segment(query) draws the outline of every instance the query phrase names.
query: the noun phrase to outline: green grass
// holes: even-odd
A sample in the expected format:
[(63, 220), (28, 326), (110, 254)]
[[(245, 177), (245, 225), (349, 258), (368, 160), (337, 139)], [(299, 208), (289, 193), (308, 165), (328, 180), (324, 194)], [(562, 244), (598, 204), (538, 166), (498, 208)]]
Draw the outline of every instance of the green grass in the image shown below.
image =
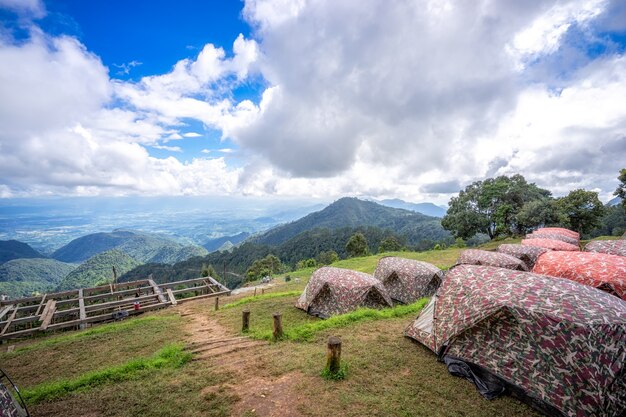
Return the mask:
[[(329, 319), (306, 323), (300, 325), (285, 329), (283, 340), (300, 341), (310, 341), (318, 333), (326, 330), (346, 327), (360, 322), (380, 320), (404, 317), (408, 315), (416, 315), (428, 303), (428, 298), (424, 298), (414, 303), (407, 305), (401, 305), (380, 310), (368, 308), (360, 308), (352, 312), (331, 317)], [(263, 329), (250, 332), (250, 334), (253, 338), (271, 341), (273, 337), (272, 330)]]
[(263, 294), (256, 296), (252, 296), (243, 298), (234, 302), (224, 305), (223, 309), (224, 308), (230, 308), (239, 306), (262, 300), (291, 296), (296, 296), (300, 295), (302, 291), (289, 291), (285, 292), (280, 292)]
[(76, 378), (60, 380), (41, 384), (21, 392), (23, 398), (30, 406), (41, 402), (57, 399), (75, 391), (89, 389), (111, 382), (118, 382), (132, 379), (141, 373), (167, 367), (178, 368), (190, 360), (192, 355), (184, 351), (181, 344), (173, 344), (163, 348), (150, 358), (139, 358), (131, 360), (124, 364), (86, 373)]
[(26, 345), (17, 348), (9, 355), (14, 356), (31, 351), (86, 339), (112, 334), (130, 331), (135, 328), (144, 326), (149, 323), (153, 323), (159, 321), (165, 321), (177, 319), (178, 317), (173, 315), (165, 316), (152, 316), (130, 319), (125, 321), (106, 324), (102, 325), (78, 332), (71, 332), (51, 337)]

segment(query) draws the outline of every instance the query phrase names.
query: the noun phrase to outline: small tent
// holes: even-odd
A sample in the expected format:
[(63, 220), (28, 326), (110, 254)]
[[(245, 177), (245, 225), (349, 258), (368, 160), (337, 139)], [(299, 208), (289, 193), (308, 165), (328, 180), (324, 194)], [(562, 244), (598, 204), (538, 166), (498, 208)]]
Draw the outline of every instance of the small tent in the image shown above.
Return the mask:
[(592, 241), (587, 244), (584, 248), (585, 251), (590, 252), (595, 252), (621, 256), (626, 256), (626, 240), (605, 240), (601, 241)]
[(434, 265), (424, 262), (397, 257), (383, 257), (379, 261), (376, 269), (374, 273), (374, 277), (381, 281), (392, 299), (402, 303), (409, 304), (423, 297), (429, 297), (433, 295), (439, 286), (443, 277), (443, 272)]
[(526, 235), (526, 239), (548, 239), (561, 241), (567, 243), (574, 245), (579, 245), (579, 240), (569, 236), (556, 233), (536, 232)]
[(569, 236), (577, 240), (580, 240), (580, 234), (577, 232), (573, 231), (569, 229), (557, 227), (543, 227), (545, 228), (540, 228), (535, 231), (535, 233), (555, 233), (563, 235)]
[(538, 259), (533, 269), (533, 273), (568, 279), (606, 291), (626, 300), (626, 257), (592, 252), (568, 252), (555, 251), (542, 254)]
[(521, 243), (522, 245), (535, 246), (558, 251), (578, 251), (580, 250), (579, 246), (556, 240), (535, 238), (536, 239), (523, 239)]
[(541, 248), (543, 247), (525, 245), (517, 244), (502, 244), (497, 247), (497, 252), (502, 253), (513, 256), (523, 261), (527, 265), (528, 270), (531, 270), (539, 256), (539, 255), (551, 249)]
[(455, 264), (483, 265), (518, 270), (527, 271), (528, 269), (525, 263), (521, 260), (513, 256), (503, 253), (474, 249), (468, 249), (462, 251)]
[(432, 301), (405, 331), (405, 335), (427, 346), (437, 354), (439, 359), (447, 364), (449, 371), (472, 380), (485, 397), (490, 398), (508, 392), (524, 400), (548, 415), (563, 416), (622, 416), (626, 409), (626, 302), (596, 289), (566, 279), (556, 279), (525, 272), (483, 266), (459, 265), (450, 270)]
[(302, 294), (296, 302), (295, 306), (306, 311), (310, 314), (323, 318), (352, 311), (360, 307), (378, 308), (391, 307), (393, 303), (382, 283), (371, 275), (351, 270), (333, 267), (322, 267), (314, 272)]

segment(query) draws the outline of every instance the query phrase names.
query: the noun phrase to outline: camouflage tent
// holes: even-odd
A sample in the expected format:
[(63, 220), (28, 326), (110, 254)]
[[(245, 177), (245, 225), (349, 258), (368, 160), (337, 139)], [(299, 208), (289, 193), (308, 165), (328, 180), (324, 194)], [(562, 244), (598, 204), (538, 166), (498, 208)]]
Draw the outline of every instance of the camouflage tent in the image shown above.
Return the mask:
[(573, 231), (569, 229), (557, 227), (543, 227), (545, 228), (540, 228), (535, 231), (535, 233), (555, 233), (568, 236), (573, 238), (577, 240), (580, 240), (580, 234), (577, 232)]
[(614, 255), (622, 256), (626, 256), (626, 240), (605, 240), (603, 241), (591, 241), (585, 246), (584, 250), (588, 252), (596, 252), (609, 254)]
[(469, 249), (462, 251), (455, 264), (481, 265), (505, 268), (509, 269), (527, 271), (528, 269), (525, 263), (516, 257), (503, 253), (474, 249)]
[(564, 252), (556, 251), (542, 254), (538, 259), (533, 269), (534, 273), (573, 280), (608, 292), (626, 300), (626, 257), (592, 252)]
[(626, 410), (626, 303), (618, 298), (584, 285), (568, 280), (545, 277), (531, 273), (483, 266), (461, 265), (450, 270), (432, 301), (405, 331), (405, 335), (422, 343), (438, 354), (439, 359), (447, 363), (450, 371), (474, 381), (482, 394), (489, 398), (508, 392), (524, 400), (549, 415), (568, 416), (621, 416)]
[(528, 270), (531, 270), (539, 256), (539, 255), (551, 249), (541, 248), (543, 247), (525, 245), (517, 244), (502, 244), (497, 247), (497, 252), (507, 254), (515, 257), (523, 261), (527, 265)]
[(522, 245), (535, 246), (558, 251), (578, 251), (580, 250), (579, 246), (571, 244), (557, 240), (536, 238), (534, 239), (523, 239), (521, 243)]
[(397, 257), (383, 257), (379, 261), (373, 276), (381, 281), (392, 299), (407, 304), (411, 303), (423, 297), (429, 297), (433, 295), (440, 284), (443, 277), (443, 272), (434, 265), (424, 262)]
[(556, 240), (568, 243), (574, 245), (579, 245), (579, 240), (569, 236), (556, 233), (536, 232), (526, 235), (526, 239), (547, 239)]
[(389, 307), (393, 305), (392, 301), (381, 282), (368, 274), (335, 267), (322, 267), (315, 271), (301, 296), (296, 302), (295, 306), (306, 311), (310, 314), (323, 318), (352, 311), (361, 306), (373, 308)]

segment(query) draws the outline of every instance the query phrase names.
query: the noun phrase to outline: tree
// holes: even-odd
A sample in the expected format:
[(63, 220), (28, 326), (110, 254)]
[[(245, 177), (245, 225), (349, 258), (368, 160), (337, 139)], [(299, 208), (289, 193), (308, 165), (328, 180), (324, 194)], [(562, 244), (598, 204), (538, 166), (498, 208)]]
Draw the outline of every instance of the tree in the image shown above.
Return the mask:
[(380, 244), (378, 251), (379, 253), (384, 252), (399, 251), (403, 248), (401, 243), (395, 236), (391, 235), (392, 236), (387, 236)]
[(516, 216), (525, 203), (535, 200), (549, 198), (552, 194), (547, 190), (539, 188), (533, 183), (527, 183), (523, 176), (515, 175), (511, 177), (503, 176), (475, 182), (460, 192), (458, 197), (453, 197), (450, 201), (448, 210), (441, 223), (444, 228), (450, 231), (457, 237), (468, 239), (478, 233), (485, 233), (492, 239), (500, 234), (508, 235), (521, 232), (516, 221)]
[(606, 236), (622, 236), (626, 231), (626, 207), (622, 205), (617, 205), (613, 206), (605, 206), (605, 213), (600, 222), (600, 226), (591, 232), (591, 237)]
[(626, 168), (620, 170), (620, 174), (618, 177), (618, 181), (619, 179), (620, 183), (617, 189), (615, 190), (614, 195), (620, 197), (621, 199), (621, 203), (624, 208), (626, 208)]
[(317, 259), (316, 259), (318, 264), (323, 265), (329, 265), (339, 260), (339, 256), (336, 252), (331, 250), (332, 251), (323, 251), (318, 254)]
[(221, 279), (214, 268), (212, 264), (207, 265), (203, 263), (201, 271), (201, 276), (204, 277), (211, 277), (219, 281), (221, 281)]
[(551, 199), (537, 199), (525, 203), (519, 211), (516, 216), (517, 227), (520, 232), (527, 233), (539, 227), (542, 227), (548, 225), (556, 225), (568, 221), (561, 218), (563, 217), (559, 211), (555, 201)]
[(598, 197), (598, 193), (579, 189), (570, 192), (567, 196), (557, 199), (556, 205), (563, 215), (567, 220), (567, 226), (574, 230), (578, 231), (581, 235), (586, 234), (595, 228), (600, 225), (600, 221), (604, 213), (604, 207)]
[(246, 272), (246, 276), (248, 280), (253, 280), (265, 277), (266, 276), (271, 276), (272, 274), (280, 272), (284, 268), (279, 258), (274, 255), (270, 254), (264, 258), (255, 260)]
[(315, 267), (317, 266), (317, 262), (314, 258), (310, 258), (305, 260), (301, 260), (296, 263), (296, 269), (301, 269)]
[(350, 237), (346, 245), (346, 250), (350, 257), (364, 256), (369, 253), (368, 243), (365, 237), (362, 233), (358, 232)]

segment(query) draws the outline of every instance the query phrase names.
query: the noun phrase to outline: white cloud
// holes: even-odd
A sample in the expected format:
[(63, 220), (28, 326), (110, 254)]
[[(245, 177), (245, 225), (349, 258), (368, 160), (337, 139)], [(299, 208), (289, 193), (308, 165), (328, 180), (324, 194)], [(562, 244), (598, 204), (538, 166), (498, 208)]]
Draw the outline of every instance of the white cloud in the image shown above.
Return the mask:
[[(233, 42), (232, 53), (209, 43), (194, 57), (177, 61), (168, 73), (144, 77), (135, 83), (111, 78), (99, 59), (73, 38), (48, 36), (33, 26), (31, 40), (18, 43), (0, 38), (0, 80), (0, 125), (0, 196), (57, 193), (95, 194), (229, 194), (334, 197), (344, 195), (386, 197), (447, 202), (451, 190), (488, 175), (520, 173), (559, 194), (574, 187), (599, 188), (606, 197), (615, 187), (615, 176), (625, 158), (626, 116), (621, 97), (626, 96), (625, 57), (619, 54), (580, 59), (576, 67), (529, 67), (561, 52), (572, 28), (593, 32), (595, 23), (614, 5), (598, 0), (520, 2), (516, 0), (470, 3), (461, 1), (381, 2), (374, 0), (317, 1), (247, 0), (242, 13), (255, 30), (252, 40), (239, 35)], [(185, 140), (204, 136), (196, 132), (186, 132), (188, 118), (220, 131), (227, 147), (233, 142), (242, 168), (228, 167), (225, 157), (235, 149), (221, 147), (222, 158), (199, 158), (185, 164), (174, 158), (151, 158), (145, 146), (177, 152), (184, 150)], [(266, 87), (259, 102), (235, 99), (234, 89), (261, 78)]]
[(165, 150), (173, 152), (179, 152), (179, 153), (183, 152), (182, 148), (177, 146), (173, 146), (157, 145), (152, 145), (152, 147), (156, 149)]
[(26, 13), (30, 15), (35, 18), (39, 18), (44, 17), (46, 13), (44, 3), (40, 0), (0, 0), (0, 9), (4, 8), (15, 11), (19, 13)]

